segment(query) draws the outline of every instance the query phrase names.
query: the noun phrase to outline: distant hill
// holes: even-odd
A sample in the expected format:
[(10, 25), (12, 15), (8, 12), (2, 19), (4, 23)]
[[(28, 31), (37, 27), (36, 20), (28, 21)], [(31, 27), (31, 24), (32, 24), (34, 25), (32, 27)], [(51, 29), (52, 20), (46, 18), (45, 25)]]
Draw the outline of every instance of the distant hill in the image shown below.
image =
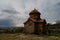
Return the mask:
[(20, 28), (22, 27), (18, 27), (14, 26), (16, 27), (10, 26), (11, 27), (5, 26), (1, 27), (0, 25), (0, 29), (4, 29), (15, 28)]

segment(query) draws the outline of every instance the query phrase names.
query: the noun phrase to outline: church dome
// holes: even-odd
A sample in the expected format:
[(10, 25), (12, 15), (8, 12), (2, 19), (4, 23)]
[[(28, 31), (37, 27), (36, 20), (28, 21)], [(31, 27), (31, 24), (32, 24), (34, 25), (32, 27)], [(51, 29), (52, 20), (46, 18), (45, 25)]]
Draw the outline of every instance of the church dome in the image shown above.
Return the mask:
[(29, 14), (29, 15), (33, 14), (37, 14), (41, 15), (41, 13), (37, 10), (36, 9), (32, 10)]

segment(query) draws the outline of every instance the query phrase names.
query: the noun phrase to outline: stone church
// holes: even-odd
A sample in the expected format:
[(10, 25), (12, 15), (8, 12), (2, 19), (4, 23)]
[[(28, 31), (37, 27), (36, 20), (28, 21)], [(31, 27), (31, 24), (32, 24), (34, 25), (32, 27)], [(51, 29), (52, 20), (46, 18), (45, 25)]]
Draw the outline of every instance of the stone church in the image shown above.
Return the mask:
[(46, 24), (46, 20), (41, 18), (40, 15), (42, 14), (37, 10), (36, 9), (32, 10), (29, 14), (29, 17), (25, 23), (24, 21), (24, 32), (28, 34), (47, 34), (47, 29)]

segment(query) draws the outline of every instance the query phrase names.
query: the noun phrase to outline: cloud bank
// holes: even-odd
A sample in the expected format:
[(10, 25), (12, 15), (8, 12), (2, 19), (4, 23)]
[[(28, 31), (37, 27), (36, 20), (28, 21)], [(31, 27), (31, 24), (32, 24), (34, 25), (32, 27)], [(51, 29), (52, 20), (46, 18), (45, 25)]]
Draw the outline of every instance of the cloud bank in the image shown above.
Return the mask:
[[(35, 8), (40, 12), (41, 12), (42, 15), (40, 16), (45, 19), (46, 19), (47, 22), (55, 22), (56, 20), (60, 20), (60, 0), (0, 0), (0, 20), (2, 21), (3, 20), (4, 21), (9, 20), (7, 22), (2, 22), (2, 24), (6, 25), (3, 23), (6, 23), (8, 26), (9, 21), (11, 24), (11, 26), (25, 26), (23, 24), (27, 19), (29, 16), (29, 12)], [(0, 23), (1, 25), (1, 21)], [(11, 20), (13, 21), (10, 21)], [(9, 24), (9, 26), (10, 26), (10, 25)]]

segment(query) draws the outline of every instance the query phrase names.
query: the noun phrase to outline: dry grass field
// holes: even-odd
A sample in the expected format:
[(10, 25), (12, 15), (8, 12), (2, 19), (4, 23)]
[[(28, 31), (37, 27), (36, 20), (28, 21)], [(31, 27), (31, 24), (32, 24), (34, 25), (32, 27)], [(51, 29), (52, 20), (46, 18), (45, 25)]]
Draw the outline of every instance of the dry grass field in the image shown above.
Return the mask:
[(27, 35), (19, 33), (1, 33), (0, 36), (0, 40), (60, 40), (60, 37), (54, 36), (45, 36), (35, 35), (31, 34), (33, 35)]

